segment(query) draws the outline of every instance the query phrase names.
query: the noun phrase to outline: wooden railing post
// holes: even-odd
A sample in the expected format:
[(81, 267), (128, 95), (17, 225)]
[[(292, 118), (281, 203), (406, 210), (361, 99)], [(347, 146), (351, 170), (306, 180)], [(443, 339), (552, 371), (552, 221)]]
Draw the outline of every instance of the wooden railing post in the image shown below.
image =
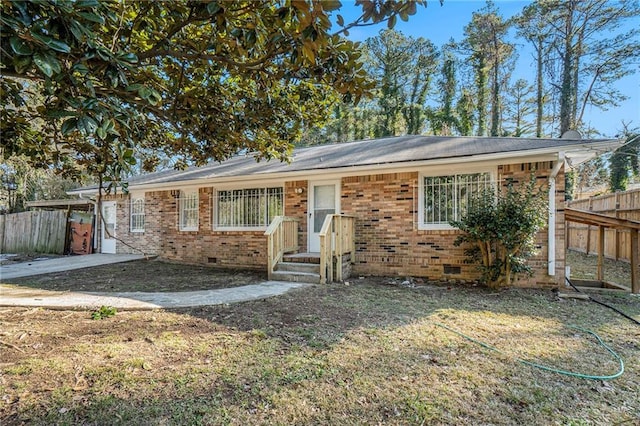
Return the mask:
[(297, 225), (298, 219), (289, 217), (280, 216), (276, 216), (267, 229), (264, 234), (267, 238), (267, 255), (268, 277), (270, 280), (277, 264), (283, 257), (285, 253), (295, 251), (299, 249), (298, 238), (298, 229)]
[(348, 253), (351, 255), (350, 263), (355, 263), (355, 218), (351, 216), (336, 214), (326, 217), (319, 235), (320, 241), (320, 279), (321, 283), (331, 282), (335, 280), (341, 281), (344, 279), (342, 266), (343, 256)]
[(326, 236), (321, 234), (320, 234), (319, 238), (320, 248), (320, 284), (327, 284), (327, 267), (326, 244)]
[(335, 219), (335, 243), (334, 256), (332, 256), (332, 263), (335, 262), (336, 273), (336, 280), (341, 283), (342, 280), (342, 264), (343, 242), (343, 237), (344, 237), (342, 225), (343, 220), (343, 216), (337, 216)]

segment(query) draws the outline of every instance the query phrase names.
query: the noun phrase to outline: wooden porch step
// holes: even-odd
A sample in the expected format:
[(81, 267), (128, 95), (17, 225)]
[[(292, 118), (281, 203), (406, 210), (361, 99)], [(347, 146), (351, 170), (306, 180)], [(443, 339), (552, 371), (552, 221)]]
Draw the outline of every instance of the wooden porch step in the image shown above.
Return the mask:
[[(320, 282), (320, 275), (319, 256), (317, 263), (312, 255), (310, 258), (305, 252), (302, 255), (284, 256), (285, 261), (277, 263), (275, 270), (272, 274), (272, 279), (281, 281), (298, 282), (314, 283), (316, 284)], [(310, 259), (314, 262), (306, 262), (305, 259)], [(294, 261), (287, 261), (290, 259), (294, 259)]]
[(320, 277), (319, 273), (300, 272), (284, 271), (279, 271), (277, 270), (272, 273), (272, 280), (277, 281), (298, 282), (302, 282), (316, 284), (320, 284)]
[(309, 252), (305, 253), (291, 253), (283, 255), (283, 262), (290, 263), (299, 263), (316, 264), (320, 264), (320, 254), (316, 252)]
[(276, 271), (285, 272), (295, 272), (310, 273), (319, 274), (320, 270), (320, 265), (315, 263), (289, 262), (279, 262), (276, 267)]

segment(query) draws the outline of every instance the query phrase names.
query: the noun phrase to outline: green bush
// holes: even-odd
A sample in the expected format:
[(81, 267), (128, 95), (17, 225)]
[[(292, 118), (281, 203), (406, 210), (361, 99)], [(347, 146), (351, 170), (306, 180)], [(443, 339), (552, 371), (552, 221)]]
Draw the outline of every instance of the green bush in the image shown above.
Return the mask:
[(548, 211), (547, 199), (548, 189), (541, 186), (537, 187), (533, 173), (528, 183), (517, 185), (510, 179), (503, 188), (486, 188), (473, 196), (466, 211), (460, 220), (450, 223), (464, 232), (453, 243), (457, 246), (467, 243), (465, 251), (468, 263), (478, 263), (482, 274), (482, 281), (491, 287), (510, 286), (513, 279), (520, 274), (531, 274), (531, 269), (525, 261), (536, 253), (535, 240), (536, 233), (546, 226)]

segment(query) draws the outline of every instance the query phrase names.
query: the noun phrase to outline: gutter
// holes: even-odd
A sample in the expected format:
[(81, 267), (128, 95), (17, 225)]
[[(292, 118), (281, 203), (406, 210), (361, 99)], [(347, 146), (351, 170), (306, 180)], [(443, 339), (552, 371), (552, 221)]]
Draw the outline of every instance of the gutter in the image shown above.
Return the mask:
[(558, 158), (549, 176), (549, 192), (548, 209), (549, 213), (548, 222), (548, 276), (555, 276), (556, 258), (556, 195), (556, 178), (565, 161), (565, 153), (562, 151), (558, 153)]

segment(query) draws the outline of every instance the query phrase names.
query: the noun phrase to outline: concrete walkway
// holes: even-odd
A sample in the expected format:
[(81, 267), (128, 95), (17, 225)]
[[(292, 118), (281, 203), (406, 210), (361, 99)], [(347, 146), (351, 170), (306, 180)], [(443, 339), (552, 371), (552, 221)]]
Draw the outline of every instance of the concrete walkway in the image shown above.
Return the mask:
[(32, 261), (0, 266), (0, 280), (51, 273), (97, 266), (143, 259), (146, 256), (135, 254), (92, 254), (80, 256), (67, 256), (43, 260), (34, 260)]
[(283, 294), (292, 289), (304, 287), (312, 284), (273, 281), (269, 281), (258, 284), (215, 290), (152, 293), (140, 292), (123, 292), (119, 293), (52, 291), (9, 284), (2, 284), (1, 280), (70, 270), (143, 259), (143, 255), (107, 254), (94, 254), (81, 256), (68, 256), (50, 259), (18, 263), (0, 267), (0, 306), (23, 307), (40, 307), (54, 309), (94, 309), (103, 306), (109, 306), (122, 310), (139, 310), (165, 308), (191, 307), (224, 304), (267, 298)]
[(0, 306), (25, 307), (40, 307), (54, 309), (94, 309), (103, 306), (109, 306), (122, 310), (142, 310), (164, 308), (192, 307), (225, 304), (266, 298), (283, 294), (292, 289), (309, 286), (312, 284), (274, 281), (268, 281), (260, 284), (214, 290), (179, 292), (148, 293), (140, 292), (106, 293), (82, 292), (65, 292), (44, 290), (12, 285), (0, 285)]

